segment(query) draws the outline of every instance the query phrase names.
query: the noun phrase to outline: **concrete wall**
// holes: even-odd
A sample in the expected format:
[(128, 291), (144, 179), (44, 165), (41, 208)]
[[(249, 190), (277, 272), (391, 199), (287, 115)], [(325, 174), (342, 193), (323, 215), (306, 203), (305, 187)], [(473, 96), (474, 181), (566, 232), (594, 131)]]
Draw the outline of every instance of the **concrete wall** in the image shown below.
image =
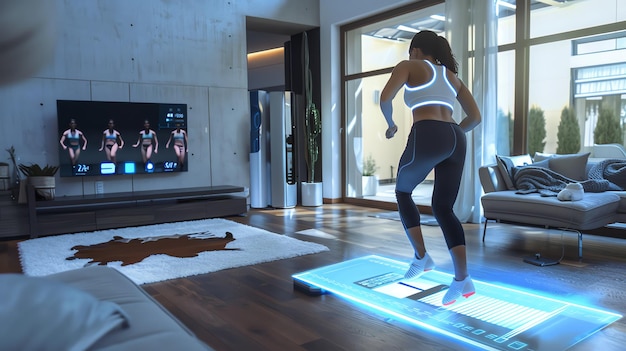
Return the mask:
[(2, 106), (0, 137), (3, 149), (14, 146), (20, 163), (57, 164), (59, 160), (56, 109), (56, 99), (111, 101), (187, 103), (190, 137), (189, 172), (180, 174), (112, 177), (57, 178), (57, 195), (93, 194), (95, 190), (94, 182), (103, 180), (105, 193), (110, 192), (229, 184), (249, 187), (249, 129), (248, 76), (246, 58), (246, 16), (319, 27), (319, 0), (240, 0), (220, 1), (188, 0), (183, 2), (164, 0), (112, 0), (102, 1), (56, 0), (57, 40), (53, 59), (32, 78), (0, 87), (0, 102)]

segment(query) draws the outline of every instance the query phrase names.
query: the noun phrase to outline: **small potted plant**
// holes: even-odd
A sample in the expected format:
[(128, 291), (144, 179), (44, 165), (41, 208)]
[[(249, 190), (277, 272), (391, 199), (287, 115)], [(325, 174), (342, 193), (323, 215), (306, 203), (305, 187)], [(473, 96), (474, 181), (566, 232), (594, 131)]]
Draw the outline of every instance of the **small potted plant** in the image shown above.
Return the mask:
[(36, 195), (43, 199), (48, 200), (54, 199), (55, 195), (55, 175), (60, 167), (48, 165), (42, 167), (38, 164), (32, 164), (28, 165), (20, 164), (18, 166), (23, 175), (26, 176), (28, 185), (32, 185), (35, 189)]
[(362, 192), (363, 196), (373, 196), (377, 194), (378, 188), (378, 176), (375, 174), (378, 168), (374, 159), (370, 154), (364, 161), (363, 165), (362, 180)]

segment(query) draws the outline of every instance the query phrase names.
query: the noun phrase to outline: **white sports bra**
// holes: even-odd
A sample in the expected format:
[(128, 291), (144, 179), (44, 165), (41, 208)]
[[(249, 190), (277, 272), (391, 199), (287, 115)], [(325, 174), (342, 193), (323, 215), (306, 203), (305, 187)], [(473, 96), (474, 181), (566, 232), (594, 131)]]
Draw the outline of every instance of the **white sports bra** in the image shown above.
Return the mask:
[(445, 66), (440, 66), (441, 70), (439, 72), (437, 69), (429, 60), (423, 60), (430, 65), (433, 71), (433, 75), (432, 80), (420, 86), (412, 87), (405, 84), (404, 100), (407, 106), (412, 110), (419, 107), (427, 105), (443, 105), (453, 110), (455, 101), (456, 101), (457, 92), (447, 79)]

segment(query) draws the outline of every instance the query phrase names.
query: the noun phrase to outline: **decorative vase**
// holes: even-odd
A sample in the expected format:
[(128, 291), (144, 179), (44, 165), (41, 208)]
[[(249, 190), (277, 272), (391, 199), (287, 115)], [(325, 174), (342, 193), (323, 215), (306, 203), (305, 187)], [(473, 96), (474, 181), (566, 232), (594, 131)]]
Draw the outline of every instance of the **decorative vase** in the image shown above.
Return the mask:
[(365, 196), (374, 196), (377, 194), (378, 190), (378, 186), (379, 180), (377, 175), (373, 175), (375, 176), (362, 176), (362, 195)]
[(28, 184), (33, 186), (35, 189), (36, 195), (46, 200), (50, 200), (54, 199), (55, 195), (55, 176), (29, 176), (28, 179)]
[(310, 183), (306, 182), (301, 182), (301, 194), (302, 206), (313, 207), (321, 206), (323, 203), (322, 189), (323, 189), (321, 182)]

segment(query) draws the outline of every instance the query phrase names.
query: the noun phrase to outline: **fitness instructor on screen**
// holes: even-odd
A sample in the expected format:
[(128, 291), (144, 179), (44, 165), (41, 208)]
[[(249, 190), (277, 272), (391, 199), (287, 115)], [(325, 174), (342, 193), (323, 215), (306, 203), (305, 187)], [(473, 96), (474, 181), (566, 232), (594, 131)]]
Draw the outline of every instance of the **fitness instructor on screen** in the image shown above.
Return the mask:
[(168, 140), (166, 144), (166, 148), (168, 148), (173, 139), (174, 145), (174, 150), (177, 157), (178, 162), (178, 166), (181, 170), (184, 164), (185, 158), (188, 151), (187, 134), (185, 130), (180, 128), (180, 123), (176, 123), (176, 129), (172, 131)]
[(144, 122), (144, 129), (139, 132), (139, 138), (137, 142), (132, 147), (138, 147), (141, 143), (141, 152), (144, 164), (148, 163), (151, 159), (153, 153), (151, 152), (158, 153), (158, 141), (156, 133), (154, 130), (150, 129), (150, 123), (147, 119)]
[(86, 150), (87, 144), (87, 140), (83, 133), (80, 130), (76, 129), (77, 125), (76, 120), (72, 118), (69, 123), (69, 129), (63, 132), (60, 143), (64, 150), (67, 150), (70, 158), (71, 163), (73, 167), (76, 165), (81, 151), (81, 147), (80, 143), (82, 139), (82, 151)]
[(108, 122), (108, 128), (103, 131), (102, 138), (101, 146), (99, 151), (105, 150), (106, 156), (109, 161), (116, 163), (116, 156), (118, 149), (123, 148), (124, 142), (121, 135), (118, 131), (114, 129), (114, 120), (110, 119)]

